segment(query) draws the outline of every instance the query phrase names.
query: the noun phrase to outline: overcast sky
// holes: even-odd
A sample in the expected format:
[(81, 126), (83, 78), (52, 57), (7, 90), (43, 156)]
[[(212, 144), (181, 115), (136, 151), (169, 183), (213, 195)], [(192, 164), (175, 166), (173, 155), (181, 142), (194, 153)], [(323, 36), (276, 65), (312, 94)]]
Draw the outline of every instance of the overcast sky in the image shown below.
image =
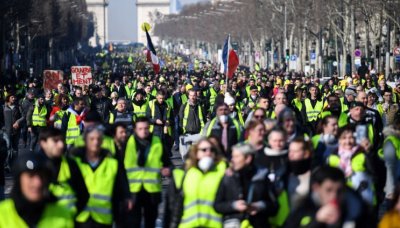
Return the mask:
[[(112, 40), (124, 41), (126, 40), (131, 41), (135, 41), (137, 36), (136, 33), (136, 22), (137, 24), (136, 15), (136, 0), (109, 0), (108, 17), (108, 35), (109, 35), (108, 39), (114, 41)], [(180, 0), (182, 5), (199, 2), (203, 0)]]

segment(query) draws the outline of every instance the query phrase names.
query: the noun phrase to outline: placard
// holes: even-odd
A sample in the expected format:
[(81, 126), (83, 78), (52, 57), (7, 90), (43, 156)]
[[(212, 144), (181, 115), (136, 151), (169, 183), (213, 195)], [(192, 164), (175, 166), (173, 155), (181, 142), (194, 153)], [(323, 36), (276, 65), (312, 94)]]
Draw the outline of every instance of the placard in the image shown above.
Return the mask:
[(89, 66), (73, 66), (71, 67), (72, 83), (74, 85), (81, 86), (88, 85), (92, 84), (92, 78), (91, 67)]
[(57, 89), (57, 85), (63, 81), (63, 72), (59, 70), (44, 70), (43, 73), (43, 88), (46, 89), (51, 89), (49, 90)]

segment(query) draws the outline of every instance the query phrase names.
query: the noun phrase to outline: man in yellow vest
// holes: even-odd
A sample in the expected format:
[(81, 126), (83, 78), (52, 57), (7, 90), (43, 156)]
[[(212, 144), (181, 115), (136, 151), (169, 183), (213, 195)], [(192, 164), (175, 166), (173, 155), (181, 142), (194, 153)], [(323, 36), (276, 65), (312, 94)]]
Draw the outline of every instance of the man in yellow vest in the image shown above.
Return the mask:
[(34, 106), (29, 109), (27, 113), (27, 121), (28, 131), (31, 135), (31, 139), (30, 146), (29, 148), (31, 152), (34, 151), (35, 148), (37, 144), (39, 134), (41, 130), (47, 127), (47, 120), (50, 114), (50, 112), (46, 106), (45, 103), (44, 99), (44, 95), (39, 95), (36, 102)]
[(138, 89), (140, 90), (137, 90), (134, 96), (134, 98), (132, 102), (134, 118), (135, 119), (139, 117), (143, 117), (146, 116), (146, 113), (148, 105), (146, 100), (145, 99), (146, 94), (143, 89)]
[(67, 147), (71, 147), (75, 142), (76, 140), (81, 134), (83, 130), (83, 121), (85, 117), (86, 113), (85, 108), (85, 103), (83, 99), (84, 98), (76, 98), (70, 108), (68, 108), (66, 114), (63, 116), (61, 129), (66, 135), (66, 141)]
[(197, 93), (193, 90), (189, 90), (188, 93), (189, 97), (188, 102), (184, 104), (180, 107), (179, 114), (179, 126), (183, 134), (180, 138), (180, 152), (183, 157), (187, 153), (188, 147), (190, 143), (186, 143), (190, 138), (195, 137), (200, 133), (204, 126), (205, 121), (203, 108), (198, 104), (197, 99)]
[(302, 109), (302, 113), (304, 121), (302, 121), (306, 124), (310, 131), (314, 133), (316, 129), (316, 125), (318, 116), (321, 112), (323, 108), (323, 102), (317, 98), (318, 94), (318, 92), (317, 94), (318, 89), (315, 85), (311, 85), (309, 89), (310, 97), (305, 99), (304, 102)]
[(50, 186), (50, 190), (57, 198), (59, 204), (64, 206), (71, 210), (75, 214), (77, 214), (83, 210), (89, 198), (89, 194), (81, 173), (75, 161), (64, 155), (65, 144), (64, 141), (64, 137), (61, 131), (52, 127), (41, 130), (39, 137), (40, 152), (47, 161), (53, 165), (53, 174)]
[(150, 228), (155, 227), (155, 223), (158, 215), (158, 205), (161, 200), (161, 193), (162, 189), (161, 182), (161, 176), (170, 176), (170, 171), (169, 167), (171, 164), (162, 141), (158, 136), (151, 134), (149, 130), (150, 126), (147, 118), (141, 117), (136, 120), (134, 130), (134, 134), (128, 140), (123, 158), (123, 160), (129, 184), (129, 188), (134, 201), (134, 207), (128, 218), (128, 223), (133, 227), (141, 227), (142, 209), (144, 213), (144, 223), (146, 228)]
[(67, 208), (56, 203), (56, 199), (48, 190), (52, 172), (51, 168), (40, 155), (33, 153), (19, 157), (13, 168), (14, 178), (14, 184), (10, 199), (0, 202), (0, 227), (19, 227), (23, 228), (34, 227), (42, 228), (53, 227), (57, 227), (70, 228), (74, 227), (73, 216)]

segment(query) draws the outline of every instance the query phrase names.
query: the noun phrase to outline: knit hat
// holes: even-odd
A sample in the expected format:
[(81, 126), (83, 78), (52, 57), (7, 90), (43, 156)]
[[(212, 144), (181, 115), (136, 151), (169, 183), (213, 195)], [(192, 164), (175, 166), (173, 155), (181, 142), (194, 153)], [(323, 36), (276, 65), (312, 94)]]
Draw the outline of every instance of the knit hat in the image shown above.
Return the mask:
[(224, 104), (225, 103), (228, 105), (234, 105), (235, 103), (235, 99), (233, 97), (229, 96), (225, 96), (224, 100)]

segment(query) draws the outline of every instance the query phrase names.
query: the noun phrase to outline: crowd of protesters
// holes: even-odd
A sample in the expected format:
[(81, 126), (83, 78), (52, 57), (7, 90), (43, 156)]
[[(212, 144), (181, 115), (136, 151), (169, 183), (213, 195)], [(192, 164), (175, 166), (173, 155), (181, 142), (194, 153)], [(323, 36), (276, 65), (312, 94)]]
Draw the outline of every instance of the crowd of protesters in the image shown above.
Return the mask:
[[(100, 78), (95, 74), (93, 84), (82, 86), (72, 85), (69, 75), (53, 89), (43, 89), (41, 77), (30, 78), (26, 81), (6, 85), (2, 91), (0, 124), (3, 130), (0, 151), (0, 201), (0, 227), (157, 227), (298, 227), (396, 227), (400, 222), (400, 188), (398, 184), (400, 163), (400, 82), (395, 82), (391, 88), (384, 76), (366, 70), (350, 75), (340, 76), (336, 74), (324, 79), (300, 73), (267, 70), (253, 71), (240, 68), (230, 80), (217, 71), (217, 65), (205, 62), (193, 70), (171, 64), (165, 67), (157, 74), (150, 70), (131, 70), (127, 68)], [(14, 183), (9, 197), (4, 194), (4, 175), (13, 175)], [(184, 167), (174, 166), (173, 159), (178, 153)], [(168, 186), (163, 192), (163, 184)]]

